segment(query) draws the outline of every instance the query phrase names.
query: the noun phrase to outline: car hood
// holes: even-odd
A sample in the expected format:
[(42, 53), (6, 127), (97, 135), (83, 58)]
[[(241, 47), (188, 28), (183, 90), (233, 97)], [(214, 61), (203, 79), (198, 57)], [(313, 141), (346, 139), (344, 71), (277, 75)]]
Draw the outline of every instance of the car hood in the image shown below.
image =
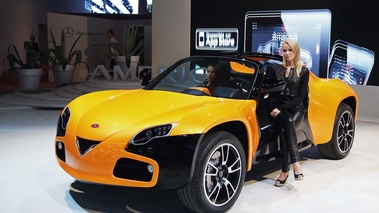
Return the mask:
[(111, 91), (90, 94), (77, 98), (70, 108), (72, 112), (72, 122), (76, 124), (73, 130), (78, 137), (94, 140), (104, 140), (118, 132), (125, 129), (132, 134), (152, 126), (163, 124), (179, 122), (183, 117), (187, 117), (191, 114), (201, 116), (205, 111), (212, 112), (212, 107), (217, 112), (220, 108), (215, 106), (221, 104), (225, 105), (225, 102), (231, 102), (236, 100), (217, 98), (206, 96), (196, 96), (178, 93), (162, 91), (146, 90), (141, 89), (124, 92), (119, 91), (109, 92)]

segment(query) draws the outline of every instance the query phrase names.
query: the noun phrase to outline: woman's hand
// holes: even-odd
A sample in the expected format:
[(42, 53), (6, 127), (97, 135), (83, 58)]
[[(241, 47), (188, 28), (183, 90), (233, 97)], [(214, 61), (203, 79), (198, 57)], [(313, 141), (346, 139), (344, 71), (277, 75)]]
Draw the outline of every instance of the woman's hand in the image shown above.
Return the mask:
[(280, 110), (276, 108), (275, 109), (274, 108), (270, 114), (274, 119), (280, 112)]

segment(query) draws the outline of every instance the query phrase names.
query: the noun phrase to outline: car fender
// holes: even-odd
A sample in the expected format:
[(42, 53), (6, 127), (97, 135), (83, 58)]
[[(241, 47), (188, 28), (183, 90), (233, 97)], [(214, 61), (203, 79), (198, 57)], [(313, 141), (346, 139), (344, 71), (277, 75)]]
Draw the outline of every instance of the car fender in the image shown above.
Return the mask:
[[(336, 114), (338, 108), (341, 103), (348, 98), (352, 97), (355, 101), (356, 106), (358, 101), (357, 95), (352, 88), (342, 81), (338, 79), (326, 79), (318, 78), (311, 73), (309, 81), (309, 98), (308, 117), (314, 141), (312, 142), (315, 144), (321, 144), (329, 142), (331, 138)], [(354, 111), (357, 112), (357, 107), (351, 106)], [(356, 112), (355, 115), (356, 118)]]
[[(258, 122), (256, 116), (256, 100), (235, 100), (219, 98), (220, 102), (210, 107), (199, 108), (183, 117), (175, 128), (172, 133), (174, 135), (178, 135), (194, 133), (200, 133), (204, 136), (208, 133), (217, 130), (228, 131), (235, 135), (241, 142), (245, 149), (247, 159), (247, 170), (251, 170), (251, 163), (254, 157), (253, 153), (256, 152), (260, 138)], [(237, 131), (230, 128), (229, 123), (234, 124), (241, 123), (240, 127), (245, 129)], [(242, 131), (247, 137), (240, 135)], [(200, 137), (199, 143), (201, 142), (203, 137)], [(197, 147), (194, 157), (196, 159)]]

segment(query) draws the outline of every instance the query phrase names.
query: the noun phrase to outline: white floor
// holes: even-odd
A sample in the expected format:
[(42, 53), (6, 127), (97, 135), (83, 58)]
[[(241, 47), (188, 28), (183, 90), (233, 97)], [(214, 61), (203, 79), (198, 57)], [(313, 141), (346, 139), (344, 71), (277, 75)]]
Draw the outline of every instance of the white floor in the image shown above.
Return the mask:
[[(43, 213), (57, 212), (61, 213), (76, 212), (179, 212), (183, 213), (188, 212), (181, 204), (175, 192), (169, 191), (158, 192), (104, 187), (89, 185), (77, 182), (59, 167), (54, 157), (54, 137), (59, 110), (40, 110), (32, 108), (0, 104), (0, 213), (34, 212)], [(246, 182), (241, 194), (235, 205), (230, 209), (230, 213), (252, 212), (256, 213), (275, 212), (303, 213), (312, 212), (354, 213), (359, 212), (379, 212), (379, 157), (379, 119), (371, 118), (358, 119), (354, 146), (348, 157), (338, 161), (326, 160), (320, 157), (316, 148), (312, 148), (302, 152), (302, 166), (305, 177), (305, 181), (295, 181), (291, 175), (287, 187), (278, 188), (273, 186), (274, 181), (279, 173), (279, 162), (274, 162), (256, 167), (253, 171), (248, 173)]]

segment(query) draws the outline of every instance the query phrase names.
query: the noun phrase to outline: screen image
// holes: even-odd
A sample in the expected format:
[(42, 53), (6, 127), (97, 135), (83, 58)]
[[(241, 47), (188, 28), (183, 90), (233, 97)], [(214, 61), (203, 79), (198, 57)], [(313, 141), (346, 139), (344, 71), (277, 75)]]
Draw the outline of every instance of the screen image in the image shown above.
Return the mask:
[(85, 3), (85, 9), (91, 12), (91, 13), (108, 14), (138, 14), (139, 6), (139, 0), (86, 0)]
[(374, 64), (374, 52), (368, 49), (342, 40), (337, 40), (333, 46), (332, 51), (329, 62), (329, 69), (328, 78), (336, 78), (340, 79), (346, 83), (352, 85), (366, 85), (368, 80), (371, 73), (372, 68)]
[(245, 14), (245, 24), (244, 47), (244, 52), (258, 52), (279, 55), (281, 55), (281, 46), (285, 39), (290, 38), (294, 39), (299, 43), (301, 50), (301, 58), (305, 65), (316, 75), (322, 77), (326, 77), (328, 65), (331, 25), (331, 11), (324, 9), (318, 10), (293, 10), (271, 11), (250, 11)]

